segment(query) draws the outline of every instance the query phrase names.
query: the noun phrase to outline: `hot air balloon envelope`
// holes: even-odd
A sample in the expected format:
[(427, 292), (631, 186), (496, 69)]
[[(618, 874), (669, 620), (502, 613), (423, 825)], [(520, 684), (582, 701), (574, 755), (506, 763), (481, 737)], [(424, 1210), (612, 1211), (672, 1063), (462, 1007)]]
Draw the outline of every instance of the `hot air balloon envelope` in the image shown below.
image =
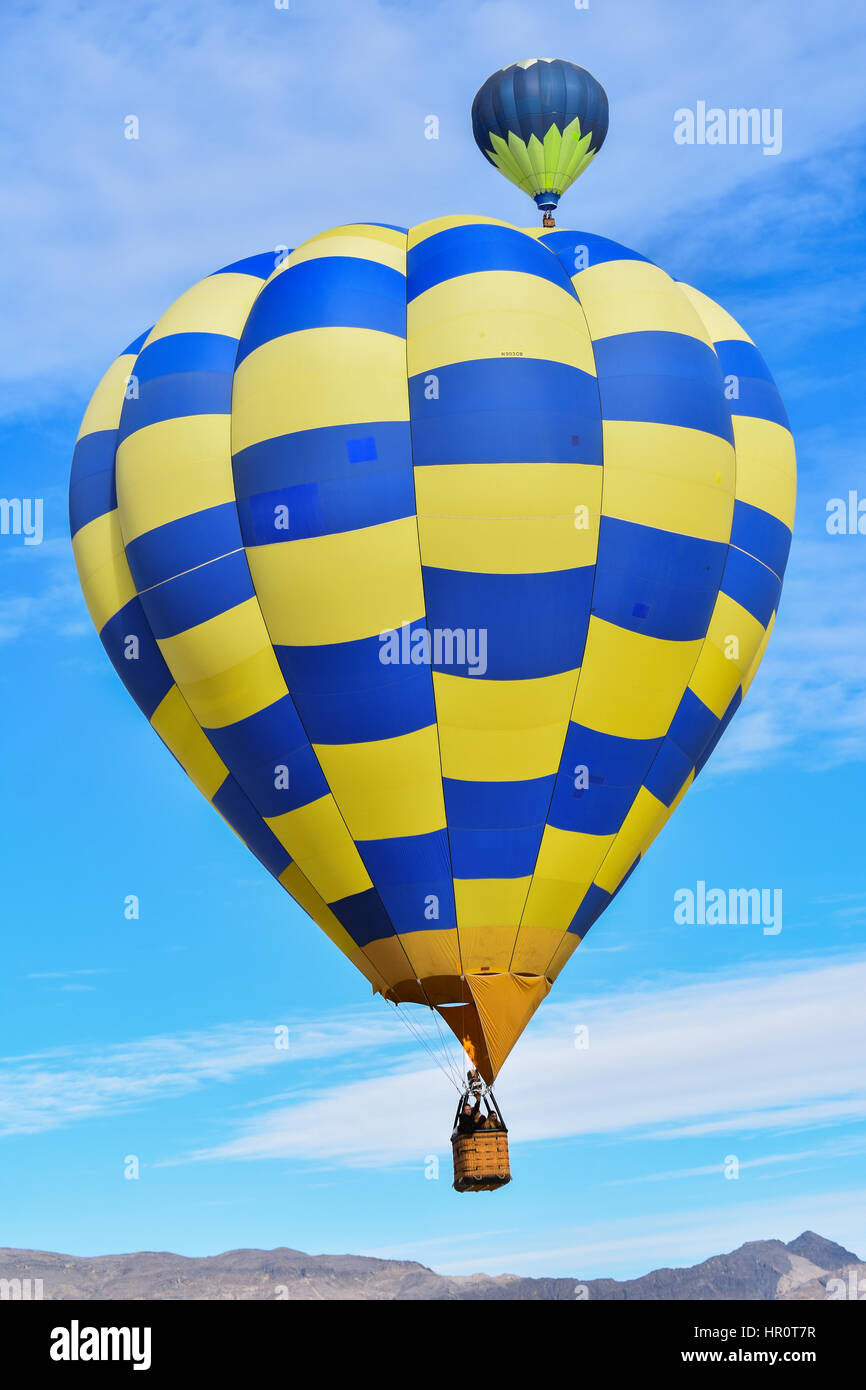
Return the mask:
[(794, 516), (794, 450), (781, 398), (755, 345), (725, 310), (629, 249), (588, 233), (539, 234), (485, 218), (458, 215), (409, 229), (355, 224), (323, 232), (284, 258), (252, 257), (201, 280), (116, 360), (97, 389), (82, 424), (72, 469), (70, 516), (76, 562), (91, 615), (111, 661), (154, 729), (208, 800), (271, 873), (386, 999), (437, 1008), (489, 1082), (578, 944), (621, 888), (712, 752), (761, 662), (777, 609)]
[(510, 65), (491, 76), (478, 91), (471, 107), (474, 138), (483, 155), (507, 178), (534, 199), (540, 209), (547, 211), (555, 208), (561, 195), (585, 169), (604, 142), (608, 127), (608, 100), (602, 85), (585, 69), (565, 60), (540, 58)]

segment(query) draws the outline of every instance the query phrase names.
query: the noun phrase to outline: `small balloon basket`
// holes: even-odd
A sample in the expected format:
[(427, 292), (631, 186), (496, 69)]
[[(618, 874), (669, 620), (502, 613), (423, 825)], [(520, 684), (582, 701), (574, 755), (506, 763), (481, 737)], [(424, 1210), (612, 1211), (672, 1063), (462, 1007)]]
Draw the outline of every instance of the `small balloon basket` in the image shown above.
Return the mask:
[[(494, 1100), (493, 1114), (499, 1122), (495, 1127), (489, 1120), (472, 1133), (460, 1134), (455, 1131), (451, 1137), (454, 1172), (453, 1187), (459, 1193), (494, 1191), (508, 1184), (511, 1180), (507, 1132)], [(459, 1115), (465, 1102), (461, 1100), (458, 1110)]]

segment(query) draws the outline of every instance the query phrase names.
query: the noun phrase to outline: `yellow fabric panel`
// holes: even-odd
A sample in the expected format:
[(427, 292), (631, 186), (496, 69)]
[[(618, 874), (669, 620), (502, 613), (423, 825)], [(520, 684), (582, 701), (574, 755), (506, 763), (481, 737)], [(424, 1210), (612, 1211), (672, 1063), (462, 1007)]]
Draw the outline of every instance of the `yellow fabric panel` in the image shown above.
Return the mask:
[[(544, 929), (564, 932), (569, 926), (582, 900), (592, 883), (591, 876), (581, 883), (544, 877), (536, 869), (527, 899), (517, 940), (515, 959), (519, 958), (521, 951), (525, 949), (525, 934)], [(525, 969), (522, 964), (514, 968)]]
[(551, 981), (555, 981), (582, 940), (579, 936), (573, 933), (566, 933), (562, 938), (552, 957), (545, 973)]
[(673, 425), (630, 421), (603, 421), (604, 474), (603, 508), (605, 516), (726, 544), (730, 537), (736, 481), (736, 456), (729, 442), (706, 432)]
[(641, 787), (595, 879), (598, 886), (610, 893), (614, 892), (634, 862), (636, 857), (644, 852), (669, 814), (668, 808), (645, 787)]
[(370, 528), (247, 548), (247, 556), (256, 592), (268, 625), (271, 640), (277, 645), (323, 645), (369, 637), (395, 629), (424, 615), (424, 601), (415, 517), (406, 517)]
[(509, 973), (488, 975), (469, 974), (467, 979), (482, 1027), (492, 1070), (489, 1081), (493, 1080), (516, 1042), (550, 989), (550, 982), (542, 976), (526, 977)]
[(410, 376), (458, 362), (507, 356), (516, 356), (560, 362), (595, 376), (594, 356), (586, 322), (577, 301), (565, 288), (532, 273), (502, 270), (489, 270), (458, 275), (434, 285), (407, 304), (407, 357)]
[(513, 968), (524, 969), (525, 965), (516, 963), (528, 950), (523, 934), (537, 929), (567, 929), (614, 840), (614, 835), (596, 835), (559, 829), (548, 824), (544, 830), (534, 874), (522, 918)]
[(549, 775), (557, 770), (578, 675), (577, 671), (528, 680), (500, 681), (477, 677), (454, 676), (435, 671), (433, 677), (444, 776), (468, 781), (520, 781)]
[(442, 231), (457, 227), (472, 225), (490, 225), (510, 228), (512, 224), (495, 218), (475, 215), (449, 215), (425, 221), (410, 228), (408, 232), (407, 250), (412, 249), (426, 239), (435, 235)]
[(315, 801), (279, 816), (266, 818), (266, 823), (325, 903), (335, 903), (346, 897), (370, 889), (371, 881), (362, 860), (341, 816), (333, 796), (325, 795)]
[(352, 744), (313, 745), (324, 775), (354, 840), (369, 840), (426, 834), (446, 827), (436, 725), (430, 726), (392, 738)]
[(79, 577), (82, 584), (103, 567), (108, 561), (117, 556), (122, 556), (125, 564), (125, 555), (117, 508), (96, 517), (80, 528), (73, 540), (73, 552)]
[(206, 509), (234, 501), (235, 496), (231, 464), (231, 424), (229, 414), (181, 416), (149, 425), (126, 437), (118, 447), (116, 465), (118, 504), (122, 515), (124, 536), (127, 543), (152, 529)]
[(78, 441), (88, 434), (117, 428), (119, 424), (127, 382), (137, 354), (121, 354), (111, 365), (101, 379), (88, 404), (77, 437)]
[(422, 981), (435, 977), (459, 976), (461, 969), (458, 942), (458, 933), (452, 928), (432, 928), (428, 930), (408, 932), (398, 938), (414, 975)]
[(425, 466), (414, 469), (417, 512), (419, 517), (477, 518), (546, 518), (563, 515), (575, 516), (577, 507), (585, 505), (596, 525), (600, 507), (603, 469), (600, 465), (561, 463), (497, 463), (493, 464), (446, 464)]
[[(520, 928), (510, 961), (510, 967), (514, 972), (524, 974), (548, 974), (550, 961), (560, 946), (567, 927), (576, 910), (573, 888), (571, 898), (572, 913), (562, 926), (565, 908), (564, 895), (560, 886), (551, 884), (552, 894), (550, 899), (551, 915), (543, 923), (529, 924), (524, 920)], [(540, 908), (545, 900), (543, 895), (538, 900)]]
[[(592, 881), (596, 872), (616, 838), (613, 834), (599, 835), (561, 829), (549, 824), (544, 829), (535, 872), (545, 878), (581, 885)], [(532, 902), (533, 885), (527, 907), (528, 912)], [(571, 917), (579, 905), (579, 897), (572, 909)]]
[(357, 423), (363, 435), (362, 423), (409, 419), (405, 338), (372, 329), (352, 327), (320, 327), (292, 332), (262, 344), (240, 363), (233, 379), (232, 444), (235, 452), (260, 441), (302, 430)]
[(632, 632), (609, 623), (593, 615), (590, 619), (586, 646), (571, 717), (574, 721), (599, 732), (625, 737), (646, 739), (663, 736), (667, 732), (701, 648), (701, 640), (672, 641)]
[[(732, 399), (729, 403), (732, 414), (737, 464), (736, 497), (769, 513), (793, 529), (796, 489), (796, 460), (794, 444), (790, 431), (775, 422), (737, 414), (737, 401)], [(699, 313), (713, 342), (732, 340), (754, 343), (750, 337), (729, 313), (707, 296), (689, 286), (681, 284), (680, 288)]]
[(223, 613), (174, 636), (158, 639), (158, 645), (173, 677), (203, 728), (222, 727), (259, 711), (287, 693), (285, 682), (281, 673), (256, 599), (252, 598)]
[(752, 683), (765, 654), (768, 643), (774, 627), (776, 615), (774, 611), (770, 617), (768, 624), (748, 672), (741, 681), (744, 697)]
[[(760, 621), (727, 594), (719, 591), (705, 640), (714, 645), (737, 669), (741, 677), (746, 675), (764, 638), (764, 629)], [(726, 649), (731, 638), (736, 638), (736, 648), (731, 656), (727, 656)]]
[(244, 658), (226, 670), (196, 682), (182, 683), (183, 694), (202, 726), (208, 728), (225, 727), (258, 712), (286, 694), (286, 685), (269, 645)]
[(298, 264), (312, 260), (336, 256), (369, 260), (388, 266), (405, 275), (406, 263), (406, 234), (383, 228), (368, 227), (361, 225), (346, 225), (321, 233), (300, 245), (277, 267), (274, 276)]
[(197, 722), (178, 688), (175, 684), (167, 693), (154, 712), (150, 720), (153, 728), (176, 758), (200, 792), (210, 801), (216, 794), (228, 774), (228, 770)]
[(509, 967), (517, 934), (517, 925), (529, 879), (492, 881), (513, 884), (523, 883), (523, 899), (519, 901), (516, 888), (512, 889), (509, 896), (513, 901), (510, 917), (494, 924), (465, 925), (457, 918), (462, 961), (466, 970), (505, 971)]
[(752, 343), (752, 339), (726, 310), (706, 295), (683, 282), (678, 282), (679, 288), (696, 310), (704, 324), (710, 339), (714, 343), (730, 340), (742, 341)]
[(737, 465), (737, 498), (770, 513), (793, 530), (796, 495), (796, 457), (793, 439), (789, 431), (776, 423), (752, 417), (734, 415), (733, 420)]
[(518, 878), (454, 879), (454, 888), (458, 929), (464, 970), (478, 970), (484, 967), (499, 970), (507, 970), (517, 929), (531, 881), (530, 875)]
[[(720, 592), (717, 597), (709, 628), (698, 660), (689, 681), (690, 689), (721, 719), (743, 678), (750, 669), (764, 637), (764, 629), (756, 619), (729, 596)], [(728, 642), (735, 637), (736, 643)]]
[(414, 977), (414, 971), (398, 938), (392, 934), (368, 943), (364, 949), (373, 966), (387, 983), (389, 988)]
[(319, 233), (302, 243), (298, 249), (305, 249), (310, 246), (347, 236), (359, 239), (365, 245), (371, 243), (375, 251), (376, 244), (397, 249), (405, 249), (407, 237), (406, 232), (392, 228), (368, 223), (348, 223)]
[(711, 345), (711, 340), (698, 313), (676, 284), (664, 271), (646, 262), (621, 260), (588, 267), (572, 277), (594, 341), (615, 334), (645, 331), (664, 331), (685, 334)]
[(562, 517), (538, 518), (464, 518), (440, 517), (419, 519), (418, 527), (423, 563), (429, 566), (466, 572), (511, 574), (548, 572), (593, 565), (597, 557), (598, 523), (597, 516), (590, 529), (575, 529), (573, 514)]
[(255, 597), (197, 625), (170, 637), (157, 639), (165, 660), (179, 685), (198, 682), (233, 668), (239, 662), (260, 652), (267, 642), (267, 634)]
[(292, 862), (279, 877), (279, 881), (297, 903), (316, 923), (371, 984), (376, 992), (382, 993), (387, 987), (387, 982), (366, 955), (355, 943), (328, 906), (304, 876), (297, 864)]
[[(648, 850), (676, 810), (694, 780), (694, 770), (692, 769), (669, 807), (659, 802), (660, 810), (653, 816), (649, 807), (646, 814), (646, 823), (640, 849), (641, 857), (645, 856)], [(627, 872), (634, 859), (634, 854), (621, 875)], [(605, 864), (603, 872), (608, 868)], [(647, 790), (642, 788), (642, 793)]]
[(691, 688), (698, 697), (717, 717), (721, 718), (740, 683), (740, 676), (737, 668), (733, 662), (725, 658), (713, 644), (706, 643), (702, 650), (694, 672), (689, 683)]
[(85, 601), (96, 630), (100, 632), (107, 621), (135, 596), (136, 591), (125, 555), (117, 508), (94, 519), (79, 529), (73, 540), (73, 553)]
[(157, 322), (146, 340), (144, 347), (162, 338), (179, 333), (213, 333), (238, 338), (254, 301), (263, 284), (259, 277), (236, 272), (230, 272), (210, 276), (198, 282), (177, 299)]
[(477, 573), (534, 573), (591, 565), (596, 561), (602, 484), (602, 466), (559, 464), (485, 464), (477, 465), (438, 465), (415, 469), (418, 528), (424, 565)]

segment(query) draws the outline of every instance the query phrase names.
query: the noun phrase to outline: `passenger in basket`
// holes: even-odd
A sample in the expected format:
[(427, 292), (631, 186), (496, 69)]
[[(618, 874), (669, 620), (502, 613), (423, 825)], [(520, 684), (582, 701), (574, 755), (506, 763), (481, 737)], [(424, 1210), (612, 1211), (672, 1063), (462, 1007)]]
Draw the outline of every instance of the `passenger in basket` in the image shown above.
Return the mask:
[(456, 1125), (456, 1135), (465, 1135), (474, 1133), (480, 1118), (480, 1096), (476, 1098), (474, 1107), (468, 1103), (468, 1099), (463, 1106)]

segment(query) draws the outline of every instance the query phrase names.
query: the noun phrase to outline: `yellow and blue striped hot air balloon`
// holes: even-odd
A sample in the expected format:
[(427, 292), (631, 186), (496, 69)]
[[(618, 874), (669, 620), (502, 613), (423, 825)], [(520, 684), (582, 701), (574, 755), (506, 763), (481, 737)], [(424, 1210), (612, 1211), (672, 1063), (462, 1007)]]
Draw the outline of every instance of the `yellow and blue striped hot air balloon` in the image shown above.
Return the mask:
[(563, 192), (578, 178), (601, 148), (608, 130), (608, 100), (603, 87), (586, 69), (562, 59), (537, 58), (509, 65), (487, 79), (474, 98), (471, 114), (474, 138), (482, 153), (503, 175), (531, 197), (543, 212), (551, 214)]
[[(711, 754), (757, 672), (775, 619), (793, 525), (796, 457), (782, 400), (753, 341), (723, 309), (632, 250), (590, 233), (526, 231), (486, 217), (451, 216), (406, 229), (375, 223), (335, 227), (281, 258), (269, 253), (230, 265), (191, 288), (111, 365), (87, 409), (73, 459), (69, 509), (75, 556), (89, 611), (115, 668), (162, 740), (239, 837), (387, 1000), (438, 1010), (489, 1084), (581, 939), (628, 878)], [(505, 70), (481, 89), (472, 115), (498, 155), (492, 111), (513, 155), (522, 139), (537, 201), (562, 191), (605, 137), (608, 103), (600, 86), (570, 65), (540, 60)]]

